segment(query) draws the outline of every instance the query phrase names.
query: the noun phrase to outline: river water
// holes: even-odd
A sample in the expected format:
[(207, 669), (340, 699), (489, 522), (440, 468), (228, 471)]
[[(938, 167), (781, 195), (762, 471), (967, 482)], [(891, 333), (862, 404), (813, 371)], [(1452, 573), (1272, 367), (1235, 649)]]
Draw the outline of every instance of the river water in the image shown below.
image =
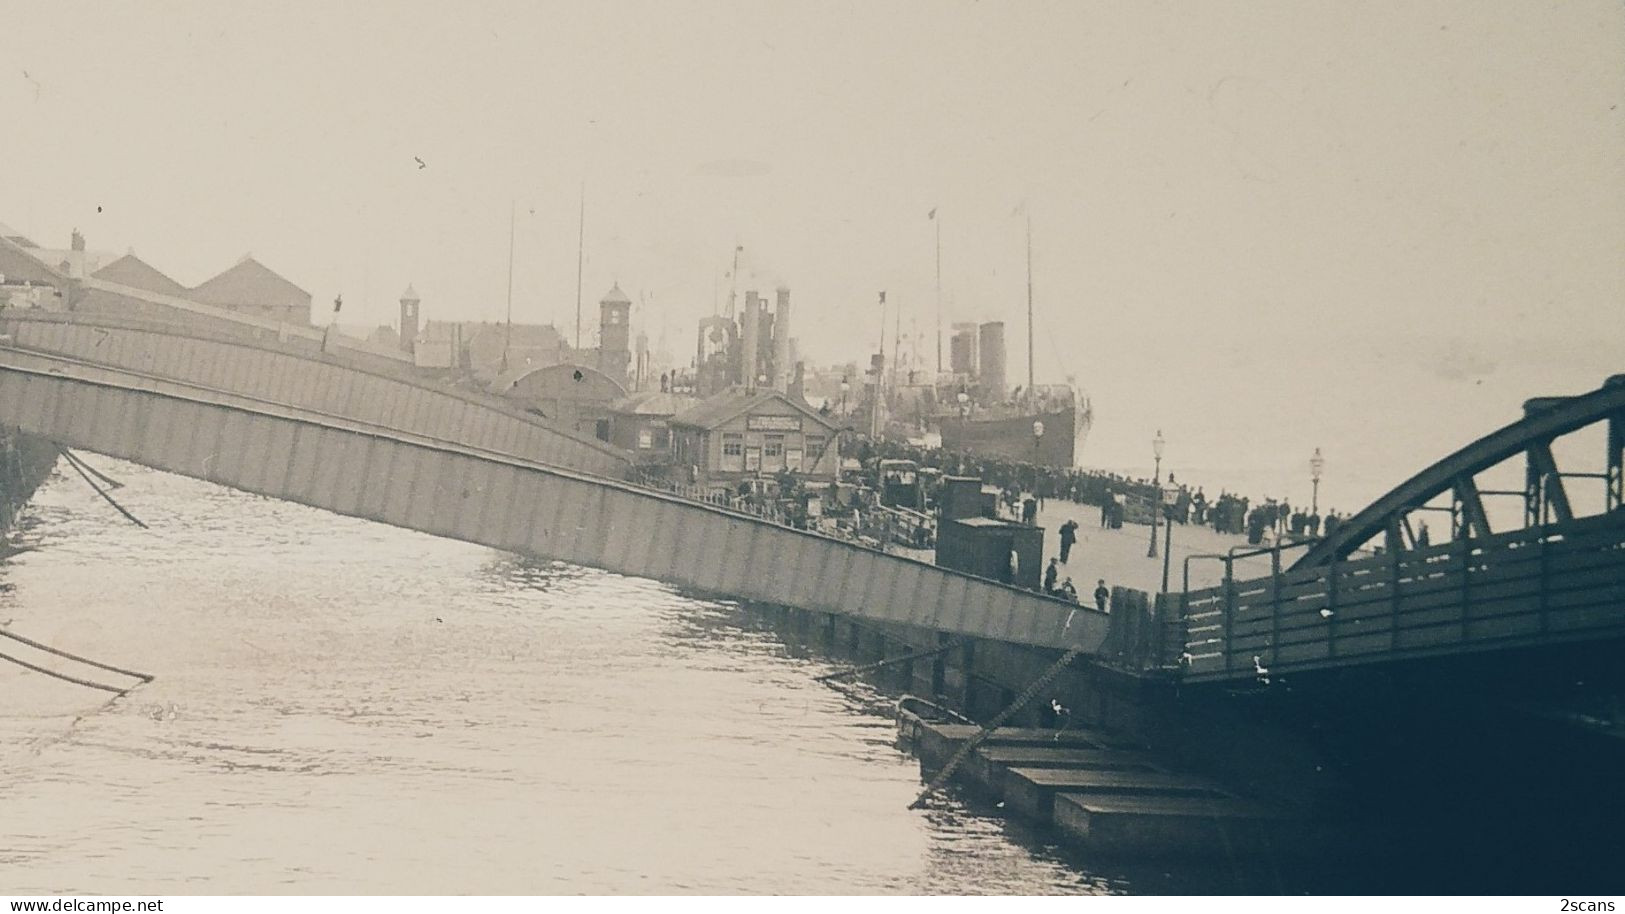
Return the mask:
[(119, 700), (0, 663), (0, 893), (1054, 893), (1198, 891), (1221, 887), (1189, 873), (1096, 867), (989, 811), (949, 796), (924, 812), (906, 810), (920, 787), (918, 764), (894, 746), (888, 702), (873, 692), (844, 693), (812, 681), (839, 661), (796, 650), (740, 606), (690, 598), (654, 582), (505, 554), (243, 494), (95, 457), (96, 464), (127, 484), (117, 496), (151, 528), (130, 526), (75, 477), (54, 477), (37, 495), (14, 539), (36, 548), (0, 565), (0, 620), (14, 632), (158, 678)]

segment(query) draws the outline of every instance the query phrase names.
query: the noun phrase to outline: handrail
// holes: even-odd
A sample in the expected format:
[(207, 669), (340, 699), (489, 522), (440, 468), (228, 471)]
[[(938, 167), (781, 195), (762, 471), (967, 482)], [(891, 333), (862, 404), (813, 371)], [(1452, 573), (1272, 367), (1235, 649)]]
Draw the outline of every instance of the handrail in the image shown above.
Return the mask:
[[(1426, 558), (1408, 565), (1403, 550), (1373, 559), (1346, 560), (1314, 569), (1319, 580), (1301, 581), (1284, 597), (1279, 567), (1275, 568), (1273, 590), (1235, 589), (1230, 555), (1206, 554), (1187, 556), (1184, 600), (1189, 608), (1189, 562), (1204, 559), (1227, 563), (1222, 619), (1206, 624), (1201, 635), (1186, 632), (1183, 663), (1200, 679), (1222, 678), (1243, 672), (1248, 656), (1266, 655), (1267, 669), (1277, 668), (1284, 645), (1300, 649), (1287, 666), (1339, 664), (1356, 657), (1371, 662), (1391, 654), (1462, 649), (1473, 650), (1496, 639), (1573, 637), (1570, 628), (1554, 629), (1547, 616), (1569, 604), (1550, 605), (1546, 595), (1553, 564), (1575, 547), (1578, 555), (1601, 549), (1609, 554), (1625, 545), (1625, 515), (1615, 512), (1505, 533), (1489, 539), (1465, 538), (1415, 553)], [(1538, 580), (1538, 592), (1527, 596), (1528, 608), (1517, 612), (1531, 616), (1530, 630), (1487, 634), (1469, 627), (1483, 620), (1472, 611), (1482, 573), (1503, 567), (1516, 574)], [(1462, 626), (1460, 633), (1418, 645), (1401, 643), (1400, 634), (1415, 627), (1434, 628), (1447, 624)], [(1390, 617), (1387, 645), (1379, 648), (1370, 636), (1383, 633), (1369, 628), (1380, 612)], [(1402, 613), (1424, 613), (1459, 606), (1461, 615), (1416, 621)], [(1217, 588), (1201, 591), (1208, 607), (1203, 619), (1213, 618)], [(1304, 657), (1300, 650), (1318, 636), (1324, 647), (1312, 657)], [(1347, 623), (1341, 617), (1347, 605), (1361, 608), (1357, 618)], [(1351, 653), (1338, 636), (1360, 636)], [(1420, 596), (1420, 607), (1402, 606), (1403, 597)], [(1451, 594), (1445, 605), (1433, 601), (1443, 594)], [(1222, 636), (1222, 655), (1213, 647)], [(1434, 555), (1448, 558), (1444, 563), (1433, 562)], [(1498, 612), (1488, 618), (1499, 619), (1508, 613)], [(1491, 583), (1504, 584), (1499, 575)]]

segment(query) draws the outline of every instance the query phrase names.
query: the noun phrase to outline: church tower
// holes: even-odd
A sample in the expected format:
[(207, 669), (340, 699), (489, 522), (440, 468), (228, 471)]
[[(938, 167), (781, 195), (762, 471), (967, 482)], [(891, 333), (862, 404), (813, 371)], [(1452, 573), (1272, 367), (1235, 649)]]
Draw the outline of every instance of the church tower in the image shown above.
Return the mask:
[(623, 385), (627, 383), (632, 354), (629, 322), (631, 301), (616, 283), (600, 302), (599, 370)]
[(399, 349), (410, 354), (415, 352), (415, 341), (419, 333), (420, 318), (419, 313), (420, 298), (410, 283), (399, 300), (400, 308), (400, 326)]

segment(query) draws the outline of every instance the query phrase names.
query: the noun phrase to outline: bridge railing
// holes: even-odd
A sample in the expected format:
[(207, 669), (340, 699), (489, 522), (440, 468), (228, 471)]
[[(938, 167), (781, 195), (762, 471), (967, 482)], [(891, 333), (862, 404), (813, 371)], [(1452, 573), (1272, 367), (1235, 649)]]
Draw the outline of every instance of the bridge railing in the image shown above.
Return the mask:
[[(696, 502), (711, 505), (787, 527), (795, 527), (791, 517), (773, 503), (721, 492), (711, 487), (671, 482), (647, 470), (640, 470), (630, 484)], [(819, 525), (811, 528), (798, 528), (807, 532), (885, 553), (879, 541), (861, 535), (857, 530), (835, 525)]]
[(1625, 511), (1610, 514), (1482, 538), (1465, 538), (1441, 545), (1280, 573), (1186, 593), (1181, 600), (1185, 676), (1189, 681), (1254, 676), (1260, 667), (1274, 674), (1293, 670), (1625, 633)]

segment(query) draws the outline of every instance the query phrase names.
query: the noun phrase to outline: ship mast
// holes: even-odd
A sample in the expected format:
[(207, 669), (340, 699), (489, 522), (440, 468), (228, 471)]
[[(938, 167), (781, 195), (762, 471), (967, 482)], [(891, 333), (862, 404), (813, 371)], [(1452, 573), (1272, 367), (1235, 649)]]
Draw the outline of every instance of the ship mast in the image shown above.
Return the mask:
[(578, 354), (581, 349), (582, 295), (582, 279), (584, 256), (584, 229), (585, 183), (584, 178), (581, 183), (578, 223), (578, 263), (576, 297), (575, 349)]
[(512, 315), (512, 299), (514, 256), (515, 216), (516, 203), (511, 199), (510, 204), (510, 239), (507, 275), (507, 294), (506, 315), (503, 346), (499, 371), (505, 374), (508, 367), (509, 352), (511, 345)]
[(1029, 378), (1026, 395), (1029, 404), (1033, 401), (1034, 369), (1033, 289), (1032, 276), (1032, 245), (1031, 214), (1028, 210), (1026, 217), (1027, 273), (1028, 370)]
[[(942, 370), (942, 308), (941, 285), (941, 235), (940, 230), (941, 222), (935, 218), (936, 208), (932, 210), (935, 227), (935, 267), (936, 341), (936, 375), (940, 377)], [(937, 383), (938, 378), (934, 377), (932, 382), (933, 386)]]

